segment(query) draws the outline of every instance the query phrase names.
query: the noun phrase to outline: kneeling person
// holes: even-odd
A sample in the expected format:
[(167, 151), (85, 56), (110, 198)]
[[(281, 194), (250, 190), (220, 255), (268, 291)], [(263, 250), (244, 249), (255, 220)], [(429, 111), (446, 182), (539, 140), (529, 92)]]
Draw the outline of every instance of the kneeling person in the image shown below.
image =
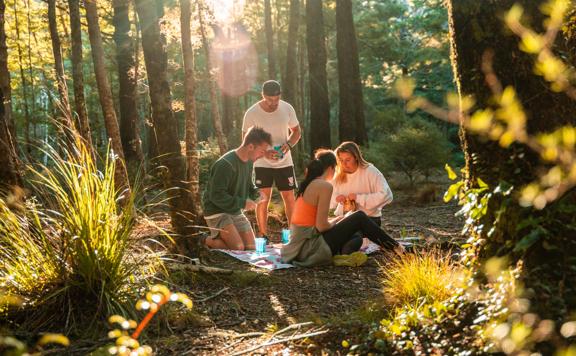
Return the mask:
[(211, 167), (206, 189), (203, 195), (203, 202), (205, 218), (208, 226), (211, 230), (211, 234), (205, 243), (207, 247), (217, 249), (246, 250), (255, 248), (254, 232), (249, 221), (242, 211), (255, 209), (257, 202), (262, 199), (252, 180), (253, 162), (262, 157), (271, 145), (271, 135), (259, 127), (253, 127), (246, 133), (242, 145), (234, 150), (228, 152), (218, 159)]

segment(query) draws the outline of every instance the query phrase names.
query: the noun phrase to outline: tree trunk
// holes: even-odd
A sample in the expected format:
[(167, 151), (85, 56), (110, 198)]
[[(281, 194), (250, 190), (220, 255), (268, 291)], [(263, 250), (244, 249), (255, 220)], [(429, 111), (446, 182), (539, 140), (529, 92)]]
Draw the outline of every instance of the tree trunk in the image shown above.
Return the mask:
[(70, 21), (71, 35), (71, 57), (75, 107), (78, 118), (76, 122), (79, 129), (80, 134), (85, 141), (89, 149), (93, 150), (90, 124), (87, 112), (84, 91), (83, 62), (81, 21), (80, 8), (80, 0), (69, 0)]
[(282, 96), (284, 100), (298, 108), (297, 101), (298, 73), (298, 58), (297, 54), (298, 32), (300, 13), (300, 0), (290, 0), (290, 16), (288, 34), (288, 40), (286, 56), (286, 61), (285, 74), (282, 85)]
[(185, 135), (186, 147), (187, 169), (187, 179), (189, 183), (189, 187), (192, 197), (191, 208), (190, 212), (196, 225), (201, 224), (203, 216), (200, 201), (199, 168), (199, 156), (197, 148), (197, 125), (196, 108), (194, 96), (195, 92), (194, 65), (194, 56), (192, 48), (191, 27), (191, 7), (190, 0), (180, 0), (181, 16), (180, 20), (181, 26), (181, 32), (182, 52), (184, 68), (185, 102)]
[(222, 126), (222, 120), (218, 103), (218, 98), (216, 85), (216, 81), (213, 75), (209, 44), (207, 39), (202, 8), (199, 3), (198, 8), (198, 15), (201, 38), (202, 38), (202, 45), (205, 51), (206, 71), (206, 77), (209, 84), (211, 115), (215, 133), (218, 143), (221, 156), (228, 151), (228, 145), (226, 136), (224, 134)]
[(4, 0), (0, 0), (0, 101), (0, 189), (5, 189), (17, 185), (21, 185), (20, 176), (18, 172), (17, 161), (17, 154), (15, 138), (15, 131), (12, 117), (11, 104), (10, 74), (8, 68), (8, 53), (6, 44), (5, 19), (5, 14), (6, 6)]
[(274, 40), (273, 33), (271, 7), (270, 0), (264, 0), (264, 18), (265, 26), (266, 40), (268, 59), (268, 75), (270, 79), (276, 79), (276, 62), (274, 48)]
[(56, 0), (48, 0), (48, 12), (49, 26), (53, 52), (58, 92), (60, 101), (58, 107), (62, 115), (59, 130), (63, 132), (63, 136), (67, 144), (74, 142), (74, 137), (75, 127), (73, 123), (68, 97), (68, 90), (65, 77), (61, 51), (61, 46), (57, 28), (56, 17)]
[(30, 156), (31, 152), (30, 129), (30, 110), (28, 102), (28, 85), (25, 74), (23, 62), (23, 58), (22, 49), (20, 43), (21, 40), (20, 35), (20, 28), (18, 11), (17, 7), (17, 3), (15, 0), (13, 4), (14, 14), (14, 26), (16, 33), (16, 39), (20, 77), (22, 85), (22, 98), (24, 109), (24, 113), (25, 125), (24, 130), (26, 150), (27, 155)]
[(351, 0), (336, 0), (336, 7), (337, 50), (338, 66), (339, 96), (339, 135), (340, 141), (354, 141), (360, 145), (367, 143), (367, 136), (366, 132), (362, 88), (362, 84), (360, 76), (357, 42), (354, 25)]
[(326, 66), (327, 60), (322, 5), (322, 0), (307, 0), (306, 5), (307, 39), (309, 74), (310, 106), (310, 148), (312, 152), (321, 147), (331, 147), (330, 126), (330, 108), (328, 92)]
[[(142, 33), (142, 43), (149, 85), (149, 92), (152, 109), (152, 119), (157, 139), (159, 154), (159, 161), (166, 169), (166, 184), (170, 198), (172, 227), (180, 234), (185, 235), (190, 233), (188, 214), (189, 216), (191, 198), (185, 181), (186, 177), (186, 162), (180, 148), (178, 130), (178, 123), (172, 111), (170, 88), (167, 77), (167, 68), (168, 62), (164, 36), (160, 30), (160, 19), (163, 14), (163, 8), (162, 1), (136, 0), (136, 9), (141, 23)], [(182, 248), (187, 245), (181, 241), (178, 246)]]
[[(32, 51), (31, 40), (32, 36), (31, 31), (30, 0), (26, 0), (27, 14), (27, 42), (28, 50), (27, 54), (28, 64), (28, 71), (30, 87), (31, 99), (31, 122), (27, 122), (26, 129), (29, 133), (30, 128), (29, 125), (32, 125), (33, 129), (34, 137), (35, 140), (35, 135), (36, 121), (34, 118), (36, 115), (36, 102), (35, 87), (35, 83), (32, 64)], [(31, 146), (27, 146), (27, 152), (30, 156), (31, 152)]]
[(106, 131), (111, 143), (111, 147), (119, 159), (116, 165), (115, 177), (116, 181), (116, 186), (118, 190), (127, 190), (129, 194), (130, 187), (126, 168), (120, 135), (119, 127), (114, 107), (111, 88), (109, 82), (104, 60), (104, 53), (98, 17), (97, 6), (95, 0), (86, 0), (85, 6), (88, 29), (95, 75), (101, 107), (103, 112)]
[(75, 107), (78, 118), (76, 124), (81, 135), (90, 147), (92, 147), (91, 129), (87, 112), (84, 88), (83, 65), (82, 32), (81, 23), (80, 4), (80, 0), (69, 0), (69, 11), (71, 35), (71, 57)]
[[(511, 261), (524, 257), (526, 271), (545, 262), (549, 264), (540, 278), (548, 281), (547, 285), (551, 286), (558, 282), (558, 275), (553, 272), (568, 267), (552, 265), (553, 261), (560, 264), (575, 252), (570, 250), (573, 233), (569, 226), (574, 223), (574, 215), (563, 211), (568, 200), (573, 207), (576, 193), (574, 189), (561, 199), (540, 211), (530, 208), (521, 207), (516, 200), (519, 191), (524, 185), (537, 179), (544, 167), (537, 155), (524, 145), (514, 144), (505, 148), (483, 137), (475, 136), (462, 126), (461, 138), (466, 160), (465, 178), (468, 188), (476, 186), (479, 177), (493, 189), (500, 184), (513, 187), (512, 194), (508, 195), (494, 193), (490, 199), (486, 215), (472, 224), (477, 238), (485, 241), (478, 253), (481, 260), (510, 253)], [(563, 93), (557, 93), (547, 89), (550, 85), (541, 77), (534, 74), (534, 63), (531, 56), (519, 50), (519, 39), (506, 29), (501, 15), (516, 3), (520, 3), (534, 26), (541, 26), (543, 19), (539, 2), (528, 0), (500, 0), (487, 2), (471, 0), (450, 0), (448, 4), (452, 63), (460, 96), (473, 95), (479, 109), (493, 106), (492, 93), (486, 83), (485, 75), (482, 71), (483, 55), (488, 50), (494, 51), (492, 70), (504, 87), (513, 85), (526, 113), (528, 133), (534, 134), (566, 125), (575, 125), (576, 103)], [(518, 241), (535, 230), (535, 226), (525, 222), (538, 221), (538, 227), (551, 235), (543, 237), (526, 252), (511, 254)], [(550, 317), (548, 310), (559, 310), (557, 305), (546, 307), (546, 303), (553, 303), (537, 285), (526, 286), (536, 289), (534, 307), (540, 306), (542, 311), (541, 318)], [(544, 245), (548, 239), (552, 245), (565, 247), (549, 251)], [(543, 31), (540, 27), (536, 31)]]
[(114, 34), (114, 38), (116, 45), (116, 56), (118, 68), (119, 94), (120, 120), (120, 130), (122, 145), (127, 165), (132, 173), (137, 168), (143, 160), (143, 156), (138, 121), (138, 114), (136, 98), (136, 73), (134, 43), (129, 34), (130, 30), (129, 8), (129, 4), (128, 0), (115, 0), (112, 2), (114, 10), (113, 22), (115, 30)]

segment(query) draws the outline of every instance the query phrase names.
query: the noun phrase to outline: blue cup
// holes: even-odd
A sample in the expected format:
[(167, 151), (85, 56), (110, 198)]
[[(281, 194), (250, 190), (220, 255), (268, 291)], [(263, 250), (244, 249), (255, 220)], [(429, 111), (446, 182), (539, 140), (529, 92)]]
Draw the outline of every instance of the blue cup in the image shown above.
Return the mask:
[(290, 241), (290, 229), (282, 229), (282, 243), (284, 244), (288, 244)]
[(266, 247), (267, 239), (262, 237), (256, 237), (255, 240), (255, 247), (256, 253), (261, 254), (265, 253), (266, 249)]
[(278, 145), (273, 147), (278, 153), (280, 159), (282, 159), (284, 156), (284, 154), (281, 148), (283, 146), (279, 145)]

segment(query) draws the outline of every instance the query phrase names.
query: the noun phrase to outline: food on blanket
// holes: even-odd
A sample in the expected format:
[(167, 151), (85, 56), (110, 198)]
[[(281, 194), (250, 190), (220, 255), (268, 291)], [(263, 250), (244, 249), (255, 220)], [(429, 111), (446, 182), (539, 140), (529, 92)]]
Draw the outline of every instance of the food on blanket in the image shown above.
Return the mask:
[(346, 199), (343, 205), (343, 213), (345, 214), (352, 211), (355, 211), (357, 208), (355, 200)]

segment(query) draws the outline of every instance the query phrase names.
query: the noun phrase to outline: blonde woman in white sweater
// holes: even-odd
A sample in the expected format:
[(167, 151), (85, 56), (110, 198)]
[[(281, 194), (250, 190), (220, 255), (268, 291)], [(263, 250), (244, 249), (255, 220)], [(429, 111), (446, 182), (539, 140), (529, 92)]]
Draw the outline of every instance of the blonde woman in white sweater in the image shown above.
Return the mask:
[(347, 141), (339, 145), (335, 151), (338, 163), (335, 175), (332, 182), (334, 188), (331, 203), (331, 208), (336, 209), (334, 214), (339, 215), (345, 213), (344, 206), (352, 202), (356, 209), (363, 211), (379, 226), (381, 225), (382, 208), (393, 201), (393, 194), (383, 174), (372, 164), (366, 161), (363, 157), (359, 147), (355, 142)]

